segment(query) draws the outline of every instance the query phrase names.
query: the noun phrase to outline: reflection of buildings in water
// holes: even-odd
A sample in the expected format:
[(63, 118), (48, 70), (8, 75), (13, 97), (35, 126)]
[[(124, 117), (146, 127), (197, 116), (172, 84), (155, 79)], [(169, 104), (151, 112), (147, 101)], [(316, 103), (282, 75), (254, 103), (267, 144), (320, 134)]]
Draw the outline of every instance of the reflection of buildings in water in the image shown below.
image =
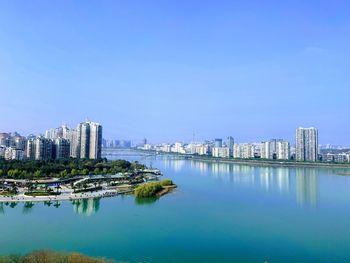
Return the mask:
[(227, 164), (216, 162), (211, 164), (211, 171), (214, 176), (218, 178), (220, 178), (224, 177), (228, 174), (230, 173), (229, 165)]
[(271, 186), (272, 188), (273, 178), (273, 170), (269, 167), (261, 167), (260, 170), (260, 183), (263, 189), (270, 190)]
[(94, 214), (99, 210), (100, 204), (100, 199), (102, 198), (89, 198), (91, 199), (87, 199), (75, 200), (73, 201), (73, 205), (74, 211), (78, 214), (89, 216)]
[(297, 202), (302, 205), (307, 204), (316, 205), (318, 201), (318, 186), (319, 188), (318, 182), (318, 178), (317, 169), (311, 168), (297, 168), (296, 171), (296, 194)]
[(276, 170), (276, 174), (277, 186), (280, 192), (289, 192), (290, 188), (290, 181), (289, 168), (284, 167), (282, 168), (277, 168)]
[(260, 170), (260, 182), (262, 187), (268, 191), (273, 189), (276, 188), (281, 192), (289, 192), (290, 187), (290, 183), (289, 168), (279, 167), (278, 168), (274, 167), (261, 167)]
[(180, 172), (185, 164), (185, 160), (181, 159), (176, 159), (176, 157), (165, 156), (163, 159), (164, 168), (167, 169), (174, 169), (175, 172)]
[(209, 163), (207, 162), (205, 162), (193, 160), (191, 162), (191, 168), (197, 170), (199, 170), (201, 174), (206, 174), (208, 172), (209, 168)]
[(232, 168), (232, 170), (236, 175), (236, 173), (243, 174), (254, 174), (255, 170), (255, 167), (253, 166), (242, 165), (234, 164)]
[(174, 160), (173, 163), (173, 167), (175, 172), (178, 172), (182, 170), (184, 165), (185, 165), (185, 160)]

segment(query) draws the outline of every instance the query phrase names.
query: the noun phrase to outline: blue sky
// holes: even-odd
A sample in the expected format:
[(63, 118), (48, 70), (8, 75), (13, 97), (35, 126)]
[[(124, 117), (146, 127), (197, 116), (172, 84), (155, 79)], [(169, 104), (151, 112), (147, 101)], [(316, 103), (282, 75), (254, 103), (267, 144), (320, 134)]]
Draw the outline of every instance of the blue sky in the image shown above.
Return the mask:
[(350, 3), (346, 1), (123, 1), (31, 1), (1, 0), (0, 5), (0, 96), (1, 100), (0, 131), (18, 131), (24, 134), (43, 132), (46, 128), (55, 127), (64, 122), (73, 125), (88, 118), (103, 124), (106, 138), (127, 138), (137, 141), (146, 136), (152, 142), (181, 140), (190, 141), (194, 131), (197, 139), (233, 136), (239, 142), (258, 141), (277, 137), (293, 141), (295, 128), (302, 126), (314, 126), (319, 128), (320, 142), (336, 144), (350, 145), (349, 127), (350, 75)]

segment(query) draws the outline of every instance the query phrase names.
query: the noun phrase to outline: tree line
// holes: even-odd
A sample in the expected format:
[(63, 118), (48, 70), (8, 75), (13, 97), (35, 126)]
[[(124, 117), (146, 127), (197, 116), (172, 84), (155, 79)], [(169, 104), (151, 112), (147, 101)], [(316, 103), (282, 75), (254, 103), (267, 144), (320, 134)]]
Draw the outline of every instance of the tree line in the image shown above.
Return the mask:
[(5, 178), (22, 179), (26, 179), (50, 177), (54, 177), (65, 178), (80, 175), (114, 174), (122, 172), (132, 172), (132, 171), (145, 168), (145, 166), (136, 162), (131, 162), (124, 160), (118, 160), (108, 161), (106, 158), (98, 160), (82, 159), (74, 159), (72, 158), (67, 160), (54, 160), (50, 161), (30, 160), (6, 160), (0, 159), (0, 177)]

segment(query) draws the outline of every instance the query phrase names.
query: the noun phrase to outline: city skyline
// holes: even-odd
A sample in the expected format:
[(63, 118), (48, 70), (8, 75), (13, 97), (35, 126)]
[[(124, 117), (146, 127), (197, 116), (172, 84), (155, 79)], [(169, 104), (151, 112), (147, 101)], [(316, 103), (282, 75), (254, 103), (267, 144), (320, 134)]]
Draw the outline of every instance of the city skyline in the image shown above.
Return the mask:
[(4, 1), (0, 3), (0, 54), (1, 66), (0, 89), (2, 101), (0, 120), (0, 131), (17, 131), (22, 134), (38, 133), (62, 121), (72, 124), (88, 117), (104, 124), (106, 138), (127, 138), (137, 141), (145, 137), (152, 141), (191, 140), (194, 132), (199, 140), (207, 138), (224, 137), (231, 133), (240, 142), (281, 138), (291, 141), (294, 136), (294, 129), (299, 126), (320, 128), (320, 144), (349, 145), (346, 120), (350, 112), (347, 101), (350, 96), (348, 86), (350, 79), (348, 71), (350, 32), (349, 3), (342, 1), (330, 6), (328, 1), (318, 1), (316, 6), (312, 2), (278, 1), (261, 2), (257, 1), (242, 2), (222, 1), (218, 4), (209, 1), (193, 2), (181, 1), (164, 3), (156, 1), (135, 4), (110, 1), (86, 4), (82, 7), (68, 2), (42, 3), (34, 7), (30, 2)]

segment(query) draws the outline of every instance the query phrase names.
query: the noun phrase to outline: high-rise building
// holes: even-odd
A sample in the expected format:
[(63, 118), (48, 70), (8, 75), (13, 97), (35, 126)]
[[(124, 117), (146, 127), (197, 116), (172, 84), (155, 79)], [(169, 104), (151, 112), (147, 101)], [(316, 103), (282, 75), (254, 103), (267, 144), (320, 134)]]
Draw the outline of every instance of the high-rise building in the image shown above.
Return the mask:
[(240, 144), (234, 144), (234, 158), (254, 158), (255, 148), (256, 147), (252, 144), (248, 143), (244, 143)]
[(279, 139), (271, 139), (270, 141), (262, 142), (260, 145), (260, 154), (261, 158), (266, 159), (289, 159), (290, 157), (290, 147), (289, 142)]
[(78, 133), (75, 139), (76, 143), (78, 141), (80, 142), (78, 147), (80, 148), (80, 158), (93, 159), (100, 159), (101, 157), (102, 141), (102, 127), (100, 124), (93, 122), (85, 122), (78, 125), (77, 132)]
[(27, 159), (34, 160), (35, 158), (35, 138), (29, 138), (27, 141), (26, 151), (25, 154)]
[(216, 138), (214, 141), (214, 147), (218, 148), (221, 147), (222, 147), (222, 139)]
[(212, 155), (213, 157), (228, 158), (230, 153), (229, 148), (227, 147), (213, 147), (212, 150)]
[(35, 160), (53, 160), (54, 146), (53, 140), (42, 137), (37, 137), (34, 141), (35, 156)]
[(47, 130), (46, 130), (45, 134), (45, 138), (54, 140), (58, 138), (63, 137), (63, 126), (61, 127), (55, 128)]
[(55, 141), (55, 159), (59, 159), (57, 160), (64, 159), (68, 159), (70, 156), (70, 141), (67, 139), (61, 138), (57, 138)]
[(78, 131), (80, 134), (80, 158), (87, 159), (89, 158), (90, 144), (90, 126), (89, 122), (83, 122), (85, 123), (81, 123), (78, 127)]
[(230, 135), (227, 139), (227, 143), (226, 141), (227, 146), (229, 149), (229, 157), (233, 157), (234, 142), (234, 138), (231, 136)]
[(276, 150), (277, 154), (277, 159), (284, 160), (289, 160), (290, 158), (290, 143), (286, 141), (279, 141), (278, 143), (277, 141), (277, 146)]
[(318, 131), (317, 129), (312, 127), (310, 128), (301, 128), (301, 127), (296, 130), (296, 160), (299, 161), (317, 161), (318, 159)]
[(89, 152), (89, 158), (92, 159), (99, 159), (101, 158), (102, 140), (102, 127), (100, 124), (96, 123), (90, 122), (90, 140), (89, 147), (90, 145)]

